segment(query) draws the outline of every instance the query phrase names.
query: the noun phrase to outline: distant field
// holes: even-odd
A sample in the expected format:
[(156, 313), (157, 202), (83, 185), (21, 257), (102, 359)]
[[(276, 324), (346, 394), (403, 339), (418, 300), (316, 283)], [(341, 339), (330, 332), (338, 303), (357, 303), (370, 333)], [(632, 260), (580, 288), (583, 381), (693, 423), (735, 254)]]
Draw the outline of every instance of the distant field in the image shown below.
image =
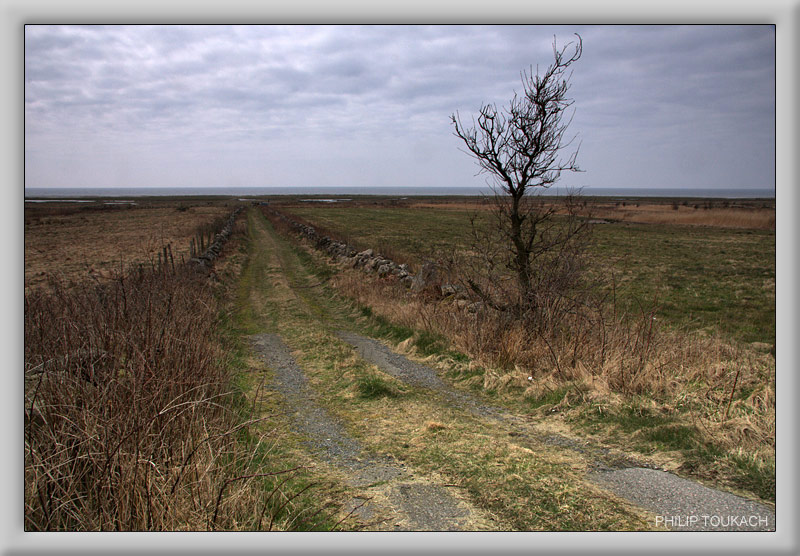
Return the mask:
[(706, 226), (734, 229), (750, 229), (775, 230), (775, 214), (774, 201), (740, 201), (666, 200), (659, 203), (654, 203), (623, 201), (596, 202), (591, 205), (592, 217), (639, 223), (677, 225)]
[(137, 207), (92, 207), (83, 205), (46, 203), (38, 204), (27, 203), (25, 209), (25, 287), (36, 287), (44, 283), (46, 274), (58, 274), (69, 280), (81, 280), (90, 278), (90, 273), (101, 276), (133, 263), (148, 262), (157, 259), (157, 251), (170, 243), (174, 259), (188, 258), (190, 241), (199, 225), (210, 222), (229, 213), (230, 209), (222, 203), (195, 203), (164, 200)]
[[(677, 199), (663, 198), (645, 199), (641, 198), (625, 199), (587, 198), (583, 210), (586, 215), (595, 218), (616, 221), (657, 224), (674, 224), (728, 228), (775, 230), (775, 201), (771, 199), (752, 199), (738, 200), (716, 199)], [(477, 199), (473, 200), (463, 199), (448, 202), (445, 198), (441, 200), (409, 201), (404, 204), (410, 208), (431, 208), (474, 211), (488, 206), (485, 201)]]
[[(775, 251), (774, 208), (771, 202), (751, 201), (725, 208), (722, 201), (716, 200), (713, 207), (703, 209), (703, 201), (665, 201), (636, 205), (636, 201), (605, 202), (592, 208), (597, 217), (607, 222), (595, 226), (592, 252), (599, 262), (610, 265), (616, 275), (618, 302), (625, 308), (634, 309), (655, 300), (659, 306), (659, 315), (666, 322), (696, 330), (717, 331), (741, 341), (775, 343)], [(413, 264), (418, 263), (427, 253), (467, 247), (469, 240), (470, 219), (476, 205), (463, 202), (450, 204), (440, 202), (411, 202), (408, 207), (369, 205), (305, 203), (291, 206), (288, 210), (323, 227), (335, 230), (359, 244), (387, 250)]]

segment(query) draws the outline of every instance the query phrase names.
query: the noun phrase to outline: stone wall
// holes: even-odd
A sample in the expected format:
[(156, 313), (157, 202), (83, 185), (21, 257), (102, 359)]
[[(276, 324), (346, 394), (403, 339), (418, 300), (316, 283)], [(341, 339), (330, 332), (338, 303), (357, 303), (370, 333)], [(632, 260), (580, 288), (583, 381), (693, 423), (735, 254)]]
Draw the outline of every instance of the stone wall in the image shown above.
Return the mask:
[(415, 274), (407, 264), (399, 264), (371, 249), (361, 251), (346, 243), (318, 234), (314, 227), (294, 220), (281, 212), (270, 207), (266, 209), (270, 214), (286, 223), (295, 233), (311, 242), (317, 249), (323, 251), (340, 264), (362, 270), (366, 273), (397, 280), (413, 292), (431, 291), (439, 298), (453, 300), (458, 308), (474, 312), (481, 308), (482, 304), (469, 299), (466, 289), (462, 285), (442, 283), (443, 276), (440, 267), (433, 261), (425, 262)]
[(314, 227), (295, 221), (283, 213), (270, 208), (267, 209), (274, 216), (287, 223), (294, 232), (308, 240), (318, 249), (326, 253), (339, 263), (354, 268), (359, 268), (368, 273), (375, 273), (380, 277), (393, 276), (408, 288), (415, 288), (424, 287), (406, 264), (399, 264), (371, 249), (360, 251), (348, 244), (317, 233)]
[(213, 240), (206, 250), (199, 256), (190, 259), (189, 263), (195, 265), (200, 269), (205, 270), (211, 267), (212, 263), (220, 254), (223, 246), (227, 241), (231, 235), (234, 223), (237, 216), (242, 211), (244, 207), (238, 207), (233, 211), (220, 231), (215, 235)]

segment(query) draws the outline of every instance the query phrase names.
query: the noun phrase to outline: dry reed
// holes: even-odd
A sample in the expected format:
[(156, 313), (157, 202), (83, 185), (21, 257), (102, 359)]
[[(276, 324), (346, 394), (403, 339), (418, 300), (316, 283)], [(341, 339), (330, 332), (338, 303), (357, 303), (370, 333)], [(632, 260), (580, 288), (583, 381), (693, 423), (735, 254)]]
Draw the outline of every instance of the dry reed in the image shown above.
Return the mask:
[(292, 527), (290, 499), (268, 477), (294, 474), (295, 469), (254, 470), (256, 458), (268, 451), (275, 429), (249, 418), (240, 397), (232, 389), (231, 367), (217, 339), (217, 302), (208, 282), (188, 267), (182, 265), (157, 272), (147, 268), (113, 276), (102, 283), (77, 285), (50, 277), (48, 287), (25, 293), (25, 497), (24, 520), (26, 530), (103, 531), (227, 530)]

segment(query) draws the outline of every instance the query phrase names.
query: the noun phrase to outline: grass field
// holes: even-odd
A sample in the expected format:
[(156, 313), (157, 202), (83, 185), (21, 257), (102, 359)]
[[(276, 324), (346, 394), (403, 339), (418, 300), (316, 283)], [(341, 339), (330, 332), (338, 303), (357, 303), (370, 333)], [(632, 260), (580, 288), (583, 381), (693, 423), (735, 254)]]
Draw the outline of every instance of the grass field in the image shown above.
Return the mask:
[[(332, 333), (343, 328), (380, 339), (433, 367), (451, 383), (522, 417), (529, 425), (646, 457), (667, 469), (770, 502), (775, 500), (775, 252), (774, 207), (754, 204), (694, 208), (692, 202), (596, 202), (591, 255), (606, 275), (613, 272), (619, 310), (634, 314), (656, 300), (658, 332), (649, 336), (634, 324), (619, 332), (619, 341), (647, 340), (647, 347), (596, 361), (589, 356), (572, 366), (543, 350), (533, 352), (516, 330), (493, 329), (510, 353), (501, 365), (470, 345), (482, 324), (445, 305), (411, 297), (400, 284), (337, 265), (305, 243), (279, 235), (260, 209), (250, 207), (207, 283), (191, 278), (138, 282), (103, 280), (122, 267), (153, 266), (157, 251), (169, 242), (177, 259), (188, 258), (191, 237), (232, 210), (228, 201), (163, 199), (135, 207), (25, 206), (26, 372), (26, 452), (26, 518), (35, 529), (345, 529), (357, 526), (343, 504), (354, 494), (337, 473), (309, 455), (278, 396), (266, 387), (272, 371), (247, 350), (246, 335), (267, 331), (281, 335), (307, 371), (322, 406), (346, 423), (349, 431), (374, 452), (399, 458), (429, 480), (442, 480), (496, 519), (494, 528), (564, 530), (648, 529), (644, 516), (586, 483), (587, 461), (552, 446), (519, 443), (503, 429), (479, 420), (423, 391), (407, 386), (359, 358)], [(277, 198), (272, 203), (365, 249), (372, 248), (413, 267), (438, 254), (466, 248), (473, 205), (441, 199), (397, 202), (375, 199), (340, 204), (303, 203)], [(126, 404), (129, 384), (155, 397), (148, 413), (170, 411), (171, 388), (199, 389), (186, 376), (192, 358), (200, 359), (222, 401), (218, 406), (202, 396), (192, 402), (198, 409), (179, 433), (167, 427), (163, 436), (137, 434), (150, 423)], [(100, 464), (97, 482), (127, 491), (126, 506), (105, 489), (95, 507), (90, 475), (65, 475), (64, 506), (86, 499), (60, 521), (50, 511), (60, 503), (48, 490), (49, 462), (61, 469), (111, 448), (92, 442), (125, 437), (126, 442), (114, 457), (122, 473)], [(46, 436), (37, 414), (44, 394), (52, 397), (53, 415), (65, 407), (81, 410), (60, 422), (68, 433)], [(70, 388), (36, 386), (39, 366), (63, 360)], [(50, 274), (93, 287), (43, 291)], [(141, 473), (140, 450), (159, 454), (151, 475)], [(74, 449), (67, 457), (58, 449), (60, 437), (75, 438)], [(103, 373), (103, 398), (85, 373)], [(81, 398), (95, 397), (95, 404), (83, 410)], [(115, 413), (128, 415), (126, 423), (115, 422)], [(177, 360), (160, 356), (167, 348)]]
[[(676, 224), (674, 220), (667, 223), (650, 224), (627, 221), (631, 211), (620, 206), (619, 220), (594, 225), (591, 254), (615, 273), (618, 289), (618, 300), (625, 309), (648, 306), (655, 300), (658, 306), (658, 315), (668, 323), (710, 333), (719, 332), (741, 341), (775, 344), (775, 230)], [(397, 254), (397, 258), (418, 265), (426, 256), (468, 247), (471, 211), (464, 205), (426, 204), (407, 207), (306, 204), (289, 207), (290, 212), (323, 227), (334, 230), (356, 243)], [(661, 204), (647, 212), (669, 216), (694, 209), (671, 210), (670, 205)], [(714, 214), (698, 209), (714, 222), (725, 221), (719, 216), (720, 208)], [(774, 212), (765, 209), (763, 220), (772, 216), (774, 226)], [(607, 219), (612, 208), (602, 207)], [(733, 208), (728, 211), (756, 210)]]
[(47, 274), (58, 275), (68, 280), (83, 281), (94, 275), (100, 278), (135, 263), (156, 264), (158, 251), (169, 244), (176, 260), (188, 260), (190, 241), (199, 226), (211, 223), (218, 218), (229, 215), (231, 209), (223, 202), (174, 201), (165, 199), (135, 206), (108, 206), (94, 203), (90, 206), (61, 203), (25, 204), (25, 287), (37, 287), (43, 284)]
[[(446, 404), (424, 388), (410, 387), (357, 356), (352, 348), (337, 338), (333, 331), (343, 329), (376, 336), (403, 337), (411, 331), (399, 329), (354, 304), (323, 282), (333, 275), (320, 259), (277, 235), (270, 224), (257, 210), (249, 213), (250, 239), (248, 257), (239, 285), (234, 317), (238, 327), (250, 333), (267, 331), (279, 334), (295, 353), (317, 395), (316, 401), (344, 423), (349, 431), (374, 453), (392, 457), (413, 468), (416, 480), (445, 482), (494, 518), (487, 528), (505, 530), (622, 530), (650, 528), (644, 517), (585, 481), (587, 462), (561, 449), (544, 445), (531, 446), (514, 439), (510, 443), (508, 431), (475, 417), (458, 405)], [(382, 485), (378, 483), (355, 491), (359, 497), (379, 497)], [(337, 471), (319, 463), (316, 471), (335, 484)], [(334, 496), (337, 490), (331, 486), (320, 494)], [(291, 438), (282, 449), (291, 448)], [(276, 402), (268, 399), (265, 406)]]
[[(173, 252), (186, 254), (190, 237), (231, 213), (225, 202), (190, 206), (165, 200), (137, 209), (36, 206), (26, 212), (25, 365), (25, 497), (24, 520), (26, 531), (166, 531), (328, 529), (336, 526), (305, 468), (311, 463), (288, 450), (282, 418), (259, 409), (249, 396), (259, 392), (245, 349), (225, 312), (226, 288), (234, 288), (241, 262), (236, 253), (245, 228), (239, 224), (215, 270), (224, 278), (210, 281), (204, 274), (184, 265), (156, 268), (132, 263), (149, 262), (164, 242), (174, 242)], [(93, 281), (86, 268), (98, 269)]]

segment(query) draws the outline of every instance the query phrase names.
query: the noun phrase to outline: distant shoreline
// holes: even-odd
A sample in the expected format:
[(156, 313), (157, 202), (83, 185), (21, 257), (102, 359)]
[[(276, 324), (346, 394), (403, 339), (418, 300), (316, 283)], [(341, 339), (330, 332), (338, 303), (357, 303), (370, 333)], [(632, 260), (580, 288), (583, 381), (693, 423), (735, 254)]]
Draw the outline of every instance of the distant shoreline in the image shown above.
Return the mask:
[[(476, 197), (493, 194), (489, 188), (451, 187), (277, 187), (237, 188), (212, 187), (204, 188), (25, 188), (25, 200), (44, 199), (57, 199), (65, 201), (90, 197), (189, 197), (193, 196), (254, 197), (295, 195), (310, 196), (337, 196), (341, 195), (364, 196), (389, 196), (426, 197), (459, 196)], [(772, 199), (776, 197), (774, 189), (753, 189), (631, 188), (617, 188), (587, 187), (582, 190), (582, 195), (586, 197), (666, 198)], [(568, 191), (564, 188), (551, 188), (543, 194), (547, 196), (564, 196)]]

